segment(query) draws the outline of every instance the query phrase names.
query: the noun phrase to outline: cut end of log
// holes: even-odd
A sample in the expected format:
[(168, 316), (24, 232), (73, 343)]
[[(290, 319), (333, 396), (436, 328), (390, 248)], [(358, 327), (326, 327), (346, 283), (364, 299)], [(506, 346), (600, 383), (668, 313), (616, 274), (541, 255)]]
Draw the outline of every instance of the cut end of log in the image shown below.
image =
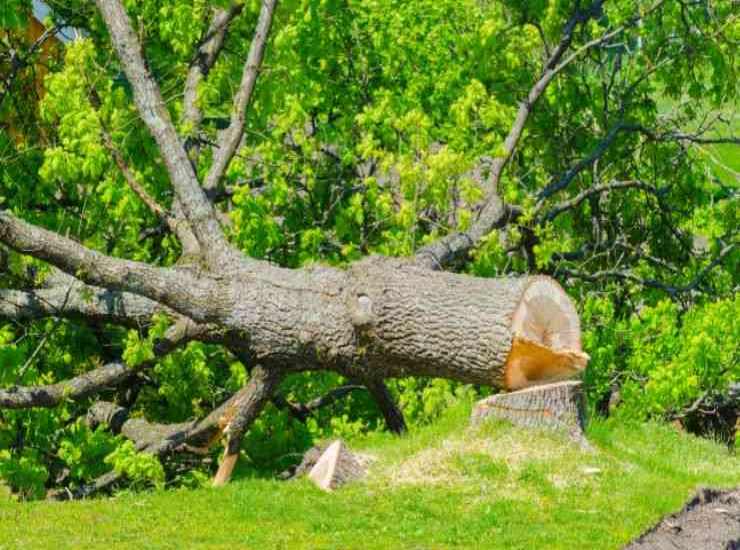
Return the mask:
[(327, 448), (310, 471), (308, 476), (317, 486), (325, 491), (332, 491), (338, 487), (350, 481), (364, 477), (365, 473), (365, 469), (349, 450), (346, 447), (341, 440), (337, 440)]
[(549, 277), (534, 277), (527, 286), (512, 317), (511, 329), (513, 336), (512, 347), (504, 369), (504, 385), (507, 390), (516, 390), (530, 386), (574, 377), (586, 367), (589, 356), (582, 351), (581, 345), (580, 322), (573, 303), (559, 284)]

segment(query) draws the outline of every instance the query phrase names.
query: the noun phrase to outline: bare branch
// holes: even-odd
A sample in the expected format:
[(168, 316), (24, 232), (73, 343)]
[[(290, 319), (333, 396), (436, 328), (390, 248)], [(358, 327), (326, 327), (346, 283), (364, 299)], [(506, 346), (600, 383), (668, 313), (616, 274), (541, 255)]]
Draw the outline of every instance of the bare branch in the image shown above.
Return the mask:
[(505, 223), (511, 212), (505, 205), (497, 193), (497, 187), (503, 170), (511, 158), (534, 106), (551, 81), (575, 56), (570, 56), (566, 63), (561, 63), (561, 59), (570, 46), (576, 26), (599, 14), (604, 0), (597, 0), (585, 10), (577, 10), (565, 25), (560, 41), (545, 64), (542, 74), (529, 91), (525, 100), (521, 102), (517, 114), (508, 134), (504, 141), (502, 154), (490, 162), (490, 172), (486, 182), (487, 198), (481, 211), (469, 230), (465, 232), (454, 232), (422, 248), (416, 253), (415, 263), (431, 269), (441, 269), (464, 258), (469, 250), (494, 228)]
[(202, 121), (202, 113), (197, 103), (197, 93), (199, 84), (209, 73), (221, 51), (228, 28), (231, 22), (243, 9), (243, 3), (232, 4), (228, 9), (218, 9), (214, 14), (205, 38), (199, 47), (188, 72), (184, 90), (184, 106), (183, 121), (190, 126), (191, 131), (196, 133)]
[(185, 255), (197, 253), (200, 248), (182, 209), (179, 199), (175, 199), (173, 213), (168, 212), (153, 199), (139, 183), (120, 152), (113, 142), (109, 133), (104, 127), (102, 132), (103, 143), (112, 155), (125, 180), (134, 193), (142, 200), (153, 213), (159, 217), (178, 238), (182, 245)]
[(111, 154), (116, 164), (124, 177), (125, 181), (131, 189), (151, 211), (161, 219), (166, 222), (171, 229), (175, 228), (174, 220), (170, 214), (153, 199), (139, 183), (120, 152), (113, 142), (110, 135), (104, 128), (101, 133), (105, 147)]
[(715, 258), (692, 279), (689, 283), (682, 286), (677, 286), (652, 278), (645, 278), (637, 275), (628, 270), (608, 269), (590, 273), (565, 267), (557, 267), (557, 273), (595, 283), (600, 283), (607, 279), (612, 279), (633, 282), (645, 287), (661, 290), (673, 297), (692, 292), (701, 284), (709, 273), (722, 262), (727, 255), (735, 249), (737, 243), (733, 243), (724, 247)]
[(626, 129), (644, 134), (649, 139), (655, 141), (685, 141), (698, 144), (740, 144), (740, 137), (734, 135), (705, 137), (704, 134), (710, 129), (708, 128), (696, 133), (669, 131), (661, 132), (653, 130), (642, 125), (632, 124), (626, 126)]
[(388, 429), (397, 434), (401, 434), (407, 431), (407, 428), (403, 414), (383, 380), (376, 379), (366, 380), (365, 384), (384, 417)]
[(212, 165), (204, 183), (204, 189), (209, 190), (215, 188), (218, 184), (235, 153), (243, 135), (246, 122), (246, 110), (251, 98), (262, 61), (267, 40), (277, 0), (263, 0), (256, 29), (244, 68), (239, 89), (234, 99), (230, 124), (220, 135), (216, 146)]
[(111, 257), (87, 248), (72, 240), (42, 228), (26, 223), (6, 211), (0, 211), (0, 240), (20, 253), (27, 254), (48, 262), (87, 283), (112, 289), (131, 292), (154, 300), (198, 321), (206, 321), (213, 306), (218, 300), (214, 301), (212, 281), (194, 276), (183, 270), (156, 267), (143, 263)]
[(113, 362), (68, 380), (49, 385), (26, 387), (11, 387), (7, 389), (0, 389), (0, 408), (19, 409), (42, 407), (47, 408), (55, 407), (65, 400), (78, 400), (96, 394), (110, 387), (115, 387), (137, 373), (150, 368), (156, 364), (157, 360), (182, 345), (193, 339), (203, 332), (203, 328), (197, 328), (190, 324), (185, 323), (175, 325), (169, 329), (164, 338), (155, 345), (153, 358), (140, 364), (135, 367), (131, 367), (121, 362)]
[(113, 362), (71, 379), (59, 383), (43, 386), (21, 387), (11, 387), (7, 389), (0, 389), (0, 408), (18, 409), (42, 407), (47, 408), (55, 407), (66, 399), (77, 400), (97, 393), (108, 387), (115, 386), (132, 376), (137, 371), (120, 362)]
[(157, 303), (136, 295), (79, 284), (73, 288), (58, 287), (25, 291), (0, 289), (0, 319), (18, 321), (28, 321), (47, 317), (80, 318), (110, 322), (130, 326), (140, 326), (148, 322), (155, 311), (163, 307)]
[[(440, 269), (460, 261), (484, 237), (493, 229), (505, 225), (516, 217), (516, 207), (507, 208), (496, 191), (502, 172), (512, 157), (528, 119), (536, 103), (554, 78), (575, 60), (589, 50), (602, 45), (638, 23), (661, 6), (666, 0), (660, 0), (643, 13), (632, 17), (622, 25), (584, 44), (565, 58), (562, 57), (570, 47), (576, 27), (601, 14), (602, 6), (605, 0), (596, 0), (586, 9), (577, 11), (565, 25), (560, 42), (551, 54), (540, 77), (530, 90), (525, 101), (521, 102), (514, 122), (503, 144), (502, 154), (493, 160), (487, 183), (488, 196), (477, 218), (468, 231), (452, 233), (420, 249), (415, 256), (415, 263), (431, 269)], [(565, 178), (568, 182), (589, 163), (583, 166), (577, 166), (573, 174), (566, 174)], [(548, 196), (568, 184), (556, 181), (552, 186), (558, 185), (557, 190), (545, 189)], [(604, 150), (609, 146), (614, 136), (604, 144)], [(596, 151), (597, 159), (604, 151)], [(590, 158), (583, 161), (588, 163), (594, 162)]]
[(213, 482), (217, 486), (225, 484), (229, 480), (239, 455), (239, 450), (243, 434), (260, 413), (265, 404), (269, 401), (282, 378), (282, 374), (277, 371), (255, 367), (252, 372), (244, 394), (227, 409), (220, 421), (223, 431), (227, 436), (227, 441), (222, 462)]
[[(656, 194), (660, 192), (655, 186), (638, 180), (627, 180), (625, 181), (613, 181), (609, 183), (588, 188), (577, 195), (556, 205), (541, 218), (545, 221), (551, 221), (563, 212), (577, 207), (585, 200), (591, 196), (619, 189), (636, 188), (642, 189), (651, 193)], [(536, 211), (541, 210), (541, 205)]]
[(363, 385), (350, 384), (341, 386), (334, 388), (325, 394), (306, 403), (298, 403), (292, 402), (279, 395), (275, 395), (272, 400), (277, 407), (287, 409), (292, 416), (301, 422), (305, 422), (310, 415), (316, 411), (332, 404), (353, 392), (359, 390), (366, 390), (367, 388)]
[(657, 137), (662, 141), (670, 141), (674, 140), (679, 141), (686, 141), (701, 144), (740, 144), (740, 137), (736, 136), (728, 136), (704, 137), (692, 134), (675, 132), (670, 132)]
[[(172, 453), (181, 451), (201, 453), (207, 450), (218, 438), (222, 430), (222, 418), (237, 405), (253, 394), (253, 386), (247, 385), (232, 396), (204, 418), (196, 421), (170, 425), (164, 424), (150, 423), (141, 418), (128, 419), (128, 410), (113, 403), (98, 401), (89, 410), (87, 420), (93, 426), (103, 423), (108, 425), (114, 433), (120, 433), (135, 442), (137, 450), (155, 455), (162, 458)], [(93, 482), (74, 491), (55, 492), (49, 497), (60, 500), (84, 498), (105, 490), (124, 479), (125, 475), (112, 471), (101, 476)]]
[(616, 138), (620, 131), (624, 130), (625, 127), (621, 122), (614, 125), (607, 134), (597, 145), (591, 153), (586, 158), (582, 159), (569, 169), (559, 178), (553, 181), (543, 188), (538, 194), (538, 210), (544, 201), (556, 193), (566, 188), (575, 178), (580, 173), (584, 170), (594, 165), (597, 160), (602, 157)]
[(201, 189), (193, 167), (177, 134), (158, 86), (148, 71), (137, 37), (132, 28), (130, 20), (120, 0), (96, 0), (97, 5), (109, 31), (112, 41), (134, 93), (134, 97), (139, 113), (158, 145), (176, 194), (182, 205), (185, 214), (208, 262), (213, 265), (221, 258), (230, 253), (231, 249), (226, 241), (212, 205)]

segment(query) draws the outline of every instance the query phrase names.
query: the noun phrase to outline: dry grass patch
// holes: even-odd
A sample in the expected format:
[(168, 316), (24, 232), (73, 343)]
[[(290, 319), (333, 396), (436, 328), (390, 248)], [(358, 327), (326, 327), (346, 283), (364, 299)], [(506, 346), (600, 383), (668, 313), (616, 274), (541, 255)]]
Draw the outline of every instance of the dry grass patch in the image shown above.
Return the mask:
[(457, 434), (451, 435), (424, 449), (415, 452), (393, 463), (379, 464), (373, 473), (374, 480), (393, 486), (420, 485), (461, 485), (472, 482), (479, 485), (481, 480), (501, 486), (516, 485), (523, 468), (546, 464), (558, 472), (554, 474), (558, 486), (573, 482), (573, 477), (582, 477), (573, 465), (584, 455), (576, 446), (566, 439), (532, 430), (519, 429), (505, 424), (494, 424), (468, 428)]

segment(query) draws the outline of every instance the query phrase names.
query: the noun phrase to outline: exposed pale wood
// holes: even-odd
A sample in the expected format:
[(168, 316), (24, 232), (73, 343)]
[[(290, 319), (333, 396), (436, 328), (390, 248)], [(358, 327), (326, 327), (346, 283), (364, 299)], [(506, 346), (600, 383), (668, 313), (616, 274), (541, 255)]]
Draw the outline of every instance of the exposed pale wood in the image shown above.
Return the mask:
[(566, 381), (550, 384), (537, 386), (514, 392), (497, 394), (479, 401), (474, 408), (471, 417), (472, 424), (477, 424), (489, 418), (495, 418), (507, 420), (519, 426), (531, 428), (542, 428), (567, 433), (569, 437), (583, 446), (588, 446), (584, 435), (585, 421), (585, 402), (582, 390), (582, 383), (578, 381)]
[(512, 317), (511, 330), (514, 336), (511, 349), (505, 366), (504, 387), (510, 390), (520, 389), (538, 383), (560, 380), (572, 377), (585, 368), (590, 357), (581, 350), (580, 322), (573, 303), (563, 289), (552, 279), (545, 277), (535, 277), (530, 280)]
[(571, 350), (556, 350), (527, 339), (515, 337), (513, 341), (511, 351), (506, 363), (504, 385), (506, 389), (513, 390), (521, 389), (535, 384), (566, 379), (576, 375), (585, 368), (589, 356), (579, 351)]
[(263, 409), (265, 404), (270, 400), (282, 377), (281, 373), (256, 366), (252, 371), (250, 379), (242, 396), (226, 409), (218, 422), (227, 438), (223, 459), (213, 482), (215, 486), (223, 485), (228, 481), (238, 460), (242, 436)]
[(365, 469), (350, 451), (349, 451), (341, 440), (337, 440), (330, 445), (324, 452), (310, 471), (308, 476), (317, 486), (326, 491), (332, 491), (344, 484), (354, 480), (362, 478), (366, 473)]

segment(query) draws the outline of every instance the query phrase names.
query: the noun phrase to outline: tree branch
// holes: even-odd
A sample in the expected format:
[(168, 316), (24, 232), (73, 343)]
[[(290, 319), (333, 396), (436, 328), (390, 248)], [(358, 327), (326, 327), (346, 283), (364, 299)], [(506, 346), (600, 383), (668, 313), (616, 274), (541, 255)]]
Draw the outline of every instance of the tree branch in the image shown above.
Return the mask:
[(556, 193), (566, 188), (579, 173), (593, 165), (598, 159), (602, 157), (616, 138), (619, 132), (626, 128), (621, 121), (611, 128), (607, 134), (587, 157), (582, 159), (565, 172), (561, 177), (553, 181), (543, 188), (537, 195), (538, 209), (540, 209), (545, 200), (549, 198)]
[(71, 284), (23, 291), (8, 289), (0, 289), (0, 319), (19, 321), (28, 321), (48, 317), (81, 318), (96, 321), (101, 321), (133, 327), (143, 326), (149, 323), (153, 315), (160, 311), (165, 311), (164, 307), (158, 303), (138, 295), (87, 285), (73, 279)]
[[(543, 216), (542, 220), (546, 222), (551, 221), (565, 211), (578, 207), (583, 201), (592, 196), (618, 189), (635, 188), (639, 188), (654, 194), (658, 194), (661, 192), (654, 186), (638, 180), (627, 180), (625, 181), (613, 181), (609, 183), (588, 188), (577, 195), (556, 205)], [(539, 213), (541, 207), (537, 209)]]
[(553, 78), (567, 66), (577, 55), (572, 55), (562, 64), (561, 59), (570, 46), (577, 25), (599, 15), (604, 0), (597, 0), (584, 10), (577, 10), (564, 27), (560, 41), (545, 64), (542, 74), (529, 91), (525, 100), (521, 102), (515, 119), (503, 144), (503, 153), (490, 162), (490, 172), (486, 182), (487, 198), (477, 218), (468, 231), (452, 233), (418, 250), (415, 256), (415, 263), (431, 269), (442, 269), (463, 259), (472, 248), (495, 227), (506, 224), (511, 217), (512, 210), (506, 207), (497, 193), (497, 188), (502, 172), (511, 158), (534, 106)]
[(112, 155), (125, 180), (134, 193), (141, 199), (154, 214), (158, 216), (177, 237), (183, 248), (183, 255), (190, 255), (198, 253), (200, 249), (198, 242), (191, 229), (190, 225), (186, 219), (179, 199), (175, 198), (173, 209), (175, 213), (170, 213), (160, 206), (146, 191), (139, 183), (120, 152), (113, 142), (109, 133), (103, 127), (102, 134), (104, 145)]
[(245, 393), (227, 409), (219, 422), (227, 436), (227, 441), (222, 462), (212, 484), (219, 486), (228, 482), (238, 459), (241, 440), (244, 433), (259, 414), (264, 406), (269, 401), (282, 378), (282, 374), (278, 371), (255, 367), (252, 371)]
[(220, 134), (214, 153), (213, 162), (204, 182), (205, 191), (215, 188), (218, 184), (235, 153), (243, 135), (246, 122), (246, 111), (252, 95), (263, 56), (277, 0), (263, 0), (255, 32), (244, 68), (239, 89), (235, 97), (229, 127)]
[[(164, 424), (150, 423), (141, 418), (129, 419), (127, 410), (113, 403), (100, 401), (96, 403), (90, 408), (87, 418), (88, 424), (93, 427), (102, 424), (107, 424), (113, 433), (120, 433), (133, 441), (139, 451), (149, 453), (162, 458), (174, 452), (183, 451), (202, 453), (217, 440), (222, 430), (221, 421), (225, 414), (251, 395), (253, 387), (246, 385), (201, 420), (176, 424)], [(105, 490), (124, 479), (125, 475), (112, 471), (99, 477), (93, 482), (74, 491), (62, 491), (49, 494), (50, 498), (59, 500), (84, 498)]]
[(402, 412), (395, 402), (392, 395), (383, 380), (373, 379), (364, 382), (384, 417), (388, 429), (397, 434), (401, 434), (406, 432), (407, 428), (404, 417)]
[(233, 19), (243, 10), (243, 3), (232, 4), (228, 9), (218, 9), (214, 14), (205, 38), (200, 45), (189, 69), (184, 89), (184, 106), (183, 121), (190, 126), (190, 131), (196, 135), (202, 120), (202, 113), (197, 101), (198, 86), (208, 74), (216, 61), (222, 49), (228, 28)]
[(2, 210), (0, 214), (0, 241), (23, 254), (27, 254), (50, 263), (67, 273), (87, 283), (115, 290), (123, 290), (149, 298), (165, 305), (197, 321), (207, 321), (218, 301), (214, 294), (215, 286), (213, 281), (196, 277), (183, 270), (156, 267), (143, 263), (111, 257), (87, 248), (76, 242), (51, 231), (29, 224)]
[(645, 287), (661, 290), (674, 297), (691, 292), (697, 288), (711, 271), (713, 269), (722, 262), (725, 257), (736, 248), (736, 243), (731, 243), (723, 248), (717, 256), (705, 267), (687, 284), (680, 286), (670, 284), (654, 279), (641, 277), (627, 270), (613, 269), (607, 269), (595, 272), (589, 273), (564, 267), (558, 267), (557, 272), (564, 275), (596, 283), (601, 283), (605, 279), (613, 279), (633, 282)]
[(275, 395), (272, 400), (277, 407), (286, 409), (292, 416), (301, 422), (305, 422), (311, 414), (320, 409), (332, 404), (355, 391), (368, 389), (363, 385), (352, 384), (335, 387), (325, 394), (306, 403), (298, 403), (292, 402), (279, 395)]
[(135, 102), (142, 118), (157, 143), (176, 194), (181, 203), (186, 216), (209, 264), (213, 265), (232, 251), (226, 241), (212, 205), (201, 189), (193, 167), (177, 134), (158, 87), (148, 70), (137, 38), (132, 28), (130, 20), (120, 0), (95, 0), (105, 22), (125, 73), (133, 89)]
[(155, 345), (153, 358), (133, 367), (121, 362), (113, 362), (68, 380), (49, 385), (25, 387), (11, 387), (7, 389), (0, 389), (0, 408), (15, 409), (38, 408), (52, 408), (67, 400), (79, 400), (120, 384), (137, 373), (153, 367), (160, 358), (203, 333), (203, 329), (186, 323), (175, 325), (169, 329), (164, 338)]

